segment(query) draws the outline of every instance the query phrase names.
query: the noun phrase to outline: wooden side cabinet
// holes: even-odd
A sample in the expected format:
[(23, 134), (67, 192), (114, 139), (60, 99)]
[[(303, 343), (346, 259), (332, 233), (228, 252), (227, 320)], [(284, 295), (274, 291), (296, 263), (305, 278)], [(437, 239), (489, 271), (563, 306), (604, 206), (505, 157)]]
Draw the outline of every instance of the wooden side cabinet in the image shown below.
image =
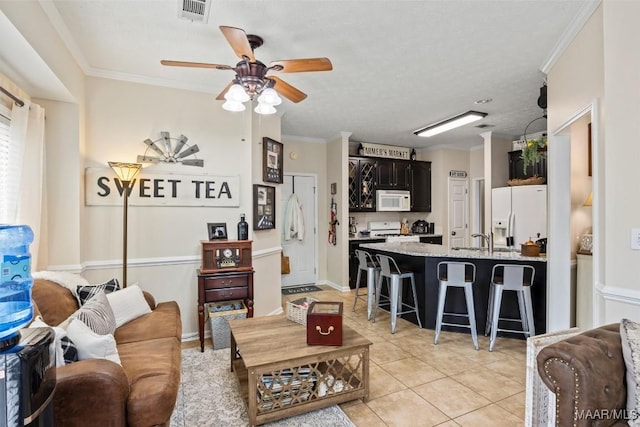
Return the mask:
[(247, 317), (253, 317), (253, 309), (254, 305), (253, 294), (253, 279), (254, 271), (237, 271), (203, 274), (199, 269), (197, 273), (198, 281), (198, 321), (201, 352), (204, 352), (204, 335), (205, 313), (205, 305), (209, 303), (233, 300), (243, 300), (248, 310)]

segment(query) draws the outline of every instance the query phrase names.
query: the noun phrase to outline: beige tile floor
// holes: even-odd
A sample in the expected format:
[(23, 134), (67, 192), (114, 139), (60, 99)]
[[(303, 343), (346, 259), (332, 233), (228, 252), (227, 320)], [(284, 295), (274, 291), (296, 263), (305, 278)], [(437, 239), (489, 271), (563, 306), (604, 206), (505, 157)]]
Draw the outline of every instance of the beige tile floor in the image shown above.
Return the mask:
[(469, 333), (442, 332), (438, 345), (433, 345), (434, 331), (420, 328), (410, 322), (399, 319), (395, 335), (390, 333), (390, 320), (387, 312), (379, 311), (375, 324), (366, 320), (366, 297), (359, 300), (355, 311), (352, 311), (354, 292), (340, 292), (324, 286), (321, 292), (283, 296), (283, 308), (286, 312), (286, 301), (306, 296), (325, 301), (342, 301), (344, 305), (343, 322), (373, 342), (370, 351), (370, 397), (367, 403), (357, 400), (340, 406), (357, 427), (400, 426), (482, 426), (503, 427), (524, 425), (526, 360), (526, 341), (499, 337), (493, 352), (488, 351), (488, 339), (483, 336), (479, 337), (480, 350), (475, 351)]

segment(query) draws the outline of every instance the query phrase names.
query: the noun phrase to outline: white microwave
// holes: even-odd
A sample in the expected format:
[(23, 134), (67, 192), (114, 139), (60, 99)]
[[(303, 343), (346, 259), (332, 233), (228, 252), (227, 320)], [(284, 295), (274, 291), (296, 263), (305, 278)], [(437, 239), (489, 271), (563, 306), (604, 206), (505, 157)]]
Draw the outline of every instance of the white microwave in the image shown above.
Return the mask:
[(411, 207), (410, 198), (410, 191), (404, 190), (376, 190), (376, 211), (410, 211)]

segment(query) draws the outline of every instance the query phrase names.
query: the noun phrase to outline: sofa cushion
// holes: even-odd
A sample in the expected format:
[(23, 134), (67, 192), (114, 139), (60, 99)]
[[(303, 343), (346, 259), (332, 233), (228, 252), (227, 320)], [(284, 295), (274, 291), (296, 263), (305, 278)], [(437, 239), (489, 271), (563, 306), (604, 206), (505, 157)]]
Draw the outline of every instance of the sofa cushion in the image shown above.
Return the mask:
[(64, 321), (79, 308), (78, 302), (72, 292), (64, 287), (52, 281), (41, 279), (35, 279), (32, 288), (32, 297), (35, 302), (44, 322), (55, 327)]
[(142, 291), (138, 285), (131, 285), (128, 287), (118, 291), (107, 294), (107, 298), (115, 316), (116, 327), (119, 327), (143, 315), (150, 313), (151, 309), (144, 296)]
[[(629, 414), (640, 414), (640, 324), (627, 319), (622, 319), (620, 326), (620, 331), (622, 346), (622, 350), (626, 368), (627, 404), (627, 410)], [(640, 425), (640, 418), (639, 420), (637, 425)]]
[(96, 295), (101, 292), (108, 293), (114, 292), (120, 289), (118, 280), (114, 278), (104, 283), (100, 284), (77, 286), (76, 291), (76, 296), (80, 307), (86, 303)]
[(179, 386), (181, 367), (181, 344), (176, 338), (162, 338), (153, 340), (121, 344), (117, 345), (121, 361), (130, 383), (130, 391), (127, 406), (127, 419), (129, 427), (147, 427), (167, 423), (173, 411)]
[(116, 329), (115, 337), (118, 344), (156, 339), (159, 338), (174, 338), (180, 341), (182, 332), (179, 307), (175, 301), (158, 303), (155, 309), (150, 313), (133, 320)]
[(104, 292), (100, 292), (93, 297), (87, 302), (76, 312), (71, 316), (80, 320), (94, 332), (101, 335), (109, 334), (113, 335), (116, 328), (116, 319), (114, 313)]

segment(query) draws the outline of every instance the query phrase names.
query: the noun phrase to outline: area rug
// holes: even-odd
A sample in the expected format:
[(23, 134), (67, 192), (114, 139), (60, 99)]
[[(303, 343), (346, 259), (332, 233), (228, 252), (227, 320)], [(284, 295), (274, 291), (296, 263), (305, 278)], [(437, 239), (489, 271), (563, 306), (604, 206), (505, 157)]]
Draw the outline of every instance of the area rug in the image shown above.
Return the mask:
[(307, 286), (301, 286), (285, 288), (282, 289), (282, 294), (284, 295), (288, 295), (301, 293), (305, 293), (321, 291), (322, 289), (317, 286), (313, 285), (309, 285)]
[[(182, 351), (182, 377), (175, 409), (171, 418), (171, 427), (207, 427), (211, 426), (244, 427), (249, 425), (246, 406), (240, 392), (240, 387), (234, 372), (230, 372), (230, 353), (229, 349), (214, 350), (207, 346), (204, 353), (200, 352), (199, 348), (186, 349)], [(337, 405), (307, 413), (277, 421), (264, 425), (275, 427), (294, 427), (305, 426), (314, 427), (338, 426), (356, 427)]]

